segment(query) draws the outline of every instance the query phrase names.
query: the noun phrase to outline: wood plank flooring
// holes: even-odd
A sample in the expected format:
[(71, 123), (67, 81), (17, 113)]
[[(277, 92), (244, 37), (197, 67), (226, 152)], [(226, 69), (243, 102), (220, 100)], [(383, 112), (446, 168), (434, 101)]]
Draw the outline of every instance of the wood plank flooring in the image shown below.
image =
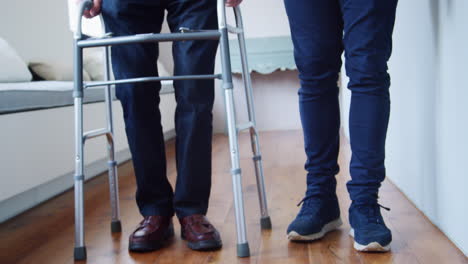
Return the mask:
[[(119, 235), (111, 235), (109, 226), (110, 210), (106, 175), (100, 176), (86, 183), (85, 214), (86, 241), (88, 252), (88, 263), (139, 263), (264, 263), (268, 264), (299, 263), (418, 263), (422, 264), (431, 263), (468, 263), (466, 256), (459, 250), (387, 179), (381, 189), (381, 203), (392, 208), (391, 212), (383, 211), (385, 220), (393, 232), (392, 252), (381, 254), (359, 253), (352, 248), (352, 240), (348, 234), (347, 210), (350, 203), (345, 184), (349, 178), (348, 165), (350, 154), (348, 143), (342, 138), (340, 158), (341, 172), (338, 176), (338, 193), (344, 224), (340, 229), (313, 243), (290, 243), (286, 238), (285, 230), (299, 209), (296, 205), (305, 191), (304, 153), (301, 133), (296, 131), (261, 132), (260, 137), (262, 148), (268, 200), (274, 230), (261, 232), (259, 222), (259, 208), (249, 141), (247, 134), (241, 134), (240, 144), (243, 175), (245, 207), (248, 236), (252, 257), (243, 259), (237, 259), (233, 201), (231, 189), (230, 167), (227, 136), (219, 135), (214, 136), (213, 149), (213, 184), (208, 217), (221, 233), (224, 244), (223, 250), (212, 252), (196, 252), (189, 250), (179, 237), (180, 231), (179, 224), (175, 225), (177, 235), (169, 247), (152, 253), (140, 254), (128, 253), (128, 237), (140, 219), (134, 199), (135, 183), (131, 161), (119, 166), (121, 213), (123, 232)], [(0, 225), (0, 264), (18, 263), (53, 264), (73, 263), (73, 191), (68, 191)], [(173, 185), (176, 177), (174, 143), (169, 141), (167, 149), (168, 165), (168, 176)]]

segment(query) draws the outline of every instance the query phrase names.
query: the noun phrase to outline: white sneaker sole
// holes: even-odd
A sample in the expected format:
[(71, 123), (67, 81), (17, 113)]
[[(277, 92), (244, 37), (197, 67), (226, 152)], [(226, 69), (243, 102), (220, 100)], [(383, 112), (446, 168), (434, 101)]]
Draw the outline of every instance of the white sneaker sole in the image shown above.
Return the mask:
[[(358, 242), (354, 241), (354, 248), (359, 251), (366, 252), (388, 252), (390, 249), (390, 243), (384, 246), (383, 246), (378, 242), (372, 242), (366, 245), (359, 244)], [(353, 237), (354, 239), (354, 229), (351, 229), (349, 233), (349, 235)]]
[(323, 237), (327, 233), (339, 228), (342, 224), (341, 218), (332, 221), (326, 224), (320, 231), (320, 232), (308, 235), (301, 235), (298, 233), (294, 231), (289, 232), (287, 236), (288, 239), (292, 241), (311, 241), (319, 239)]

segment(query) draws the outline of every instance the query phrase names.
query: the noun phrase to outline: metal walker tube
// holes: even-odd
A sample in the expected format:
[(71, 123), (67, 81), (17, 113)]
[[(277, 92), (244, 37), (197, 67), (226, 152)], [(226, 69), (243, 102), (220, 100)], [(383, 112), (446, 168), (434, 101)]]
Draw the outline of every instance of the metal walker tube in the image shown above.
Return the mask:
[(80, 2), (78, 10), (78, 19), (77, 28), (74, 35), (74, 78), (75, 82), (73, 95), (74, 99), (75, 117), (75, 173), (74, 180), (75, 214), (75, 241), (74, 256), (75, 260), (82, 260), (86, 259), (86, 251), (84, 233), (84, 201), (83, 196), (84, 178), (83, 143), (84, 145), (83, 134), (83, 73), (82, 69), (83, 63), (83, 50), (78, 46), (78, 42), (82, 39), (81, 23), (83, 11), (92, 7), (92, 2), (88, 0), (86, 1)]
[[(120, 211), (119, 205), (118, 182), (117, 167), (117, 163), (115, 160), (114, 134), (113, 119), (112, 105), (111, 90), (111, 85), (106, 85), (105, 92), (106, 117), (107, 125), (107, 130), (106, 137), (107, 141), (108, 159), (108, 172), (109, 182), (110, 198), (112, 215), (111, 222), (111, 232), (116, 233), (121, 232)], [(109, 47), (104, 47), (104, 78), (105, 82), (110, 80), (110, 56)]]
[(220, 43), (222, 74), (222, 87), (224, 90), (224, 95), (226, 111), (227, 125), (230, 149), (231, 161), (231, 169), (233, 189), (236, 222), (237, 240), (237, 253), (238, 257), (246, 257), (250, 256), (250, 251), (247, 239), (247, 234), (245, 220), (242, 186), (242, 180), (239, 157), (238, 137), (236, 125), (236, 120), (234, 104), (232, 76), (228, 37), (228, 29), (226, 19), (225, 0), (218, 0), (217, 4), (218, 18), (218, 26), (221, 34)]
[(254, 106), (253, 92), (249, 70), (247, 56), (247, 52), (243, 27), (243, 22), (241, 12), (239, 7), (235, 7), (234, 12), (236, 23), (236, 27), (243, 30), (235, 33), (237, 34), (241, 57), (242, 73), (246, 97), (249, 121), (252, 125), (249, 130), (253, 155), (253, 160), (255, 167), (255, 172), (261, 215), (261, 219), (260, 221), (262, 229), (271, 229), (271, 220), (268, 213), (268, 210), (265, 187), (262, 160), (258, 136), (256, 129), (256, 122)]

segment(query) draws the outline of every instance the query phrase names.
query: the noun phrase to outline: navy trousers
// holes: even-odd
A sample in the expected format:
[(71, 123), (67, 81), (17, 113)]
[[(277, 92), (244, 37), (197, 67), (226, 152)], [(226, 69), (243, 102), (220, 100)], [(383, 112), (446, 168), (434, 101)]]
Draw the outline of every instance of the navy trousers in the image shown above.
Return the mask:
[(350, 170), (352, 180), (347, 183), (348, 190), (353, 201), (374, 202), (378, 197), (378, 190), (385, 177), (385, 143), (390, 111), (390, 99), (389, 94), (390, 78), (387, 72), (387, 62), (390, 57), (392, 48), (392, 34), (394, 25), (397, 0), (284, 0), (290, 24), (294, 48), (294, 53), (301, 83), (299, 94), (300, 112), (304, 135), (305, 149), (307, 160), (305, 166), (307, 173), (307, 195), (333, 195), (336, 188), (335, 176), (339, 170), (338, 164), (340, 116), (337, 81), (342, 63), (341, 54), (345, 51), (345, 68), (350, 80), (348, 87), (352, 92), (351, 105), (349, 120), (350, 140), (352, 151)]
[[(159, 93), (161, 86), (159, 82), (155, 83), (123, 84), (116, 87), (116, 94), (122, 105), (128, 142), (131, 150), (137, 183), (136, 201), (142, 216), (157, 215), (172, 216), (175, 212), (179, 218), (193, 214), (206, 214), (211, 186), (211, 151), (212, 129), (212, 110), (214, 98), (214, 80), (186, 80), (174, 82), (175, 94), (177, 105), (175, 117), (176, 143), (176, 163), (178, 175), (174, 194), (166, 175), (166, 164), (164, 140), (159, 107)], [(171, 31), (178, 31), (180, 27), (195, 29), (217, 29), (216, 0), (113, 0), (103, 2), (102, 11), (107, 31), (119, 35), (128, 35), (146, 33), (160, 33), (166, 9), (167, 19)], [(113, 69), (116, 79), (150, 76), (158, 76), (157, 61), (158, 56), (158, 47), (155, 43), (114, 46), (111, 51)], [(173, 43), (174, 75), (205, 74), (213, 74), (218, 41), (191, 41), (177, 42)]]

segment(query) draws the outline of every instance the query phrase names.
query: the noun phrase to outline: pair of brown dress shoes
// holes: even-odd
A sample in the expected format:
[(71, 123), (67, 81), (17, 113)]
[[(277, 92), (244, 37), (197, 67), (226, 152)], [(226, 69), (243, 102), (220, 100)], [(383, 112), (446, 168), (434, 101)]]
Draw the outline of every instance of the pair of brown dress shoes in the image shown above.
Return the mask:
[[(174, 235), (174, 230), (172, 221), (172, 217), (160, 216), (146, 216), (140, 223), (134, 232), (130, 235), (129, 242), (129, 251), (143, 252), (152, 251), (159, 249), (167, 244)], [(215, 250), (222, 247), (222, 242), (219, 233), (204, 215), (195, 214), (179, 219), (181, 226), (181, 235), (182, 239), (186, 240), (188, 247), (194, 250)]]

